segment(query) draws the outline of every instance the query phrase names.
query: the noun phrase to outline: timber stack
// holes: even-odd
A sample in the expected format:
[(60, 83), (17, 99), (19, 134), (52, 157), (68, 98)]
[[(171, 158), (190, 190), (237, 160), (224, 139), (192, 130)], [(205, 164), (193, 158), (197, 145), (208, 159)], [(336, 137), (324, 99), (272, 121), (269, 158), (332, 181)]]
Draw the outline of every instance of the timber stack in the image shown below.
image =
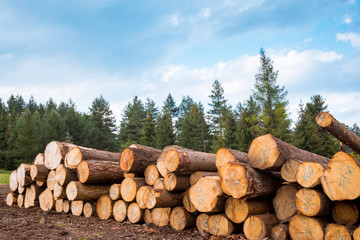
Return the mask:
[[(10, 176), (10, 192), (6, 198), (7, 205), (27, 208), (39, 206), (42, 210), (59, 212), (88, 217), (95, 216), (101, 219), (113, 219), (119, 222), (127, 220), (132, 223), (153, 224), (160, 227), (169, 225), (177, 231), (197, 227), (200, 233), (221, 236), (233, 234), (242, 234), (248, 239), (352, 239), (360, 239), (358, 201), (360, 194), (360, 168), (358, 162), (350, 155), (344, 152), (338, 152), (330, 159), (295, 147), (269, 134), (254, 139), (247, 153), (227, 148), (220, 148), (215, 154), (196, 151), (175, 145), (165, 147), (163, 150), (137, 144), (130, 145), (120, 153), (115, 153), (54, 141), (48, 144), (43, 153), (39, 153), (32, 164), (21, 164)], [(328, 113), (321, 113), (315, 118), (318, 125), (332, 134), (355, 151), (360, 153), (360, 138), (351, 132)]]

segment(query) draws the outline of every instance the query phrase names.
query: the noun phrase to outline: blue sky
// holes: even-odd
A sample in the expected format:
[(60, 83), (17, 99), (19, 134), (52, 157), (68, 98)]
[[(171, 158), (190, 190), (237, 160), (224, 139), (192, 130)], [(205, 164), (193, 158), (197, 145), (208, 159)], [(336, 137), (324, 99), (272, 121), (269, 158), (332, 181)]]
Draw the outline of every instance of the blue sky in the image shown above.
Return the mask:
[(301, 102), (308, 102), (313, 94), (321, 94), (326, 100), (329, 110), (338, 120), (347, 124), (360, 123), (360, 0), (337, 1), (316, 0), (312, 1), (288, 0), (268, 1), (264, 0), (184, 1), (159, 1), (73, 0), (64, 1), (56, 0), (41, 1), (37, 0), (0, 0), (0, 97), (6, 101), (11, 94), (21, 94), (27, 101), (32, 94), (38, 102), (43, 103), (51, 97), (58, 102), (72, 98), (80, 111), (87, 112), (93, 99), (101, 94), (110, 102), (113, 111), (119, 120), (123, 107), (136, 95), (145, 101), (147, 97), (154, 99), (160, 107), (169, 92), (179, 104), (183, 95), (189, 95), (207, 107), (212, 83), (217, 78), (225, 89), (225, 96), (233, 106), (248, 99), (254, 85), (255, 75), (259, 66), (259, 48), (264, 48), (272, 59), (279, 74), (278, 83), (288, 89), (289, 111), (294, 122)]

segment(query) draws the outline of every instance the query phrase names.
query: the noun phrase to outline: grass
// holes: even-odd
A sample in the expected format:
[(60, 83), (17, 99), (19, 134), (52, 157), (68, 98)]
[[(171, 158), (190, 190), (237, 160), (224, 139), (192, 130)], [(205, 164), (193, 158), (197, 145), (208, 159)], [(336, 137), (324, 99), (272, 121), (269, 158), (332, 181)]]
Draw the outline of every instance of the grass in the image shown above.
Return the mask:
[(3, 184), (9, 184), (9, 178), (12, 171), (8, 171), (6, 170), (0, 169), (0, 183)]

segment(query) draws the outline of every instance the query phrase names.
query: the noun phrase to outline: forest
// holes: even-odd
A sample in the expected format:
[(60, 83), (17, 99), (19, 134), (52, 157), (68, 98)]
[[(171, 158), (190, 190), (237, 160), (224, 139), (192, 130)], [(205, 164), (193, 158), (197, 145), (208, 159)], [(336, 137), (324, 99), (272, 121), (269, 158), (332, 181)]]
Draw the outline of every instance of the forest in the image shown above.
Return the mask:
[[(224, 90), (219, 80), (214, 80), (210, 96), (209, 110), (205, 112), (203, 104), (195, 101), (191, 96), (183, 96), (182, 101), (177, 105), (170, 92), (164, 101), (162, 106), (157, 106), (154, 100), (147, 98), (144, 103), (136, 96), (124, 107), (120, 121), (120, 126), (116, 126), (116, 120), (113, 113), (110, 109), (110, 103), (101, 95), (93, 100), (87, 113), (80, 112), (76, 109), (76, 105), (71, 99), (67, 102), (56, 103), (51, 98), (44, 104), (38, 103), (32, 96), (27, 103), (21, 95), (12, 96), (6, 101), (0, 98), (0, 169), (14, 169), (21, 163), (31, 163), (39, 152), (43, 151), (47, 143), (53, 140), (68, 142), (83, 146), (104, 150), (119, 152), (131, 144), (136, 143), (161, 149), (166, 146), (175, 144), (192, 149), (207, 152), (216, 152), (221, 146), (247, 152), (253, 139), (264, 134), (269, 133), (302, 149), (331, 158), (342, 147), (336, 139), (317, 125), (314, 118), (319, 113), (327, 110), (326, 102), (321, 95), (310, 96), (310, 102), (299, 104), (298, 118), (293, 127), (287, 108), (288, 104), (287, 91), (284, 86), (279, 86), (277, 82), (278, 71), (274, 69), (272, 60), (262, 48), (260, 54), (260, 66), (255, 76), (255, 81), (252, 93), (246, 101), (238, 103), (235, 107), (230, 105), (224, 95)], [(360, 127), (354, 122), (353, 126), (347, 127), (360, 136)]]

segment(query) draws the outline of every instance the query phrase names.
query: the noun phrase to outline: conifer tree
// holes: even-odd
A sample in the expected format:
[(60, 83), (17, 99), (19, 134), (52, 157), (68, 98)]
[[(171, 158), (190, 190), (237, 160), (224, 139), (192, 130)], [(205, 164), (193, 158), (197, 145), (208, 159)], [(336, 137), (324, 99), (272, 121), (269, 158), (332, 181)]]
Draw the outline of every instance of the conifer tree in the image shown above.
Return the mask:
[(85, 145), (85, 143), (82, 135), (84, 131), (85, 119), (84, 115), (76, 111), (76, 106), (74, 105), (76, 104), (71, 101), (69, 101), (68, 106), (69, 106), (64, 116), (64, 118), (66, 129), (66, 140), (68, 140), (68, 142), (71, 142), (78, 145)]
[(227, 115), (225, 117), (225, 122), (224, 141), (224, 147), (230, 148), (233, 149), (237, 149), (238, 147), (236, 139), (237, 126), (235, 114), (233, 111), (228, 111)]
[(32, 94), (31, 96), (28, 103), (27, 102), (26, 109), (27, 107), (30, 111), (32, 115), (37, 109), (38, 111), (38, 106)]
[(44, 115), (43, 119), (42, 130), (42, 144), (46, 145), (48, 143), (55, 140), (58, 141), (64, 141), (65, 139), (65, 124), (63, 119), (60, 114), (59, 114), (55, 108), (49, 108), (48, 112)]
[(170, 113), (172, 118), (174, 118), (178, 116), (178, 108), (176, 107), (176, 103), (171, 94), (169, 93), (165, 101), (164, 102), (164, 108), (166, 108), (167, 112), (169, 112)]
[(155, 137), (155, 133), (156, 119), (158, 115), (158, 110), (155, 106), (155, 102), (151, 99), (147, 98), (147, 100), (145, 104), (145, 113), (146, 117), (145, 117), (142, 131), (141, 144), (148, 146), (155, 147), (156, 145)]
[(160, 149), (161, 149), (167, 146), (172, 145), (175, 143), (175, 136), (173, 127), (171, 114), (172, 113), (168, 112), (168, 109), (164, 107), (163, 110), (162, 114), (158, 117), (156, 127), (156, 147)]
[(188, 96), (183, 96), (182, 101), (179, 106), (178, 109), (178, 118), (176, 122), (175, 121), (176, 137), (177, 142), (179, 142), (179, 135), (181, 134), (182, 130), (182, 125), (183, 125), (186, 114), (190, 111), (191, 107), (195, 104), (195, 102), (191, 97), (187, 95)]
[(7, 118), (7, 114), (6, 107), (1, 98), (0, 99), (0, 168), (5, 168), (6, 153), (8, 137), (7, 134), (7, 129), (8, 125)]

